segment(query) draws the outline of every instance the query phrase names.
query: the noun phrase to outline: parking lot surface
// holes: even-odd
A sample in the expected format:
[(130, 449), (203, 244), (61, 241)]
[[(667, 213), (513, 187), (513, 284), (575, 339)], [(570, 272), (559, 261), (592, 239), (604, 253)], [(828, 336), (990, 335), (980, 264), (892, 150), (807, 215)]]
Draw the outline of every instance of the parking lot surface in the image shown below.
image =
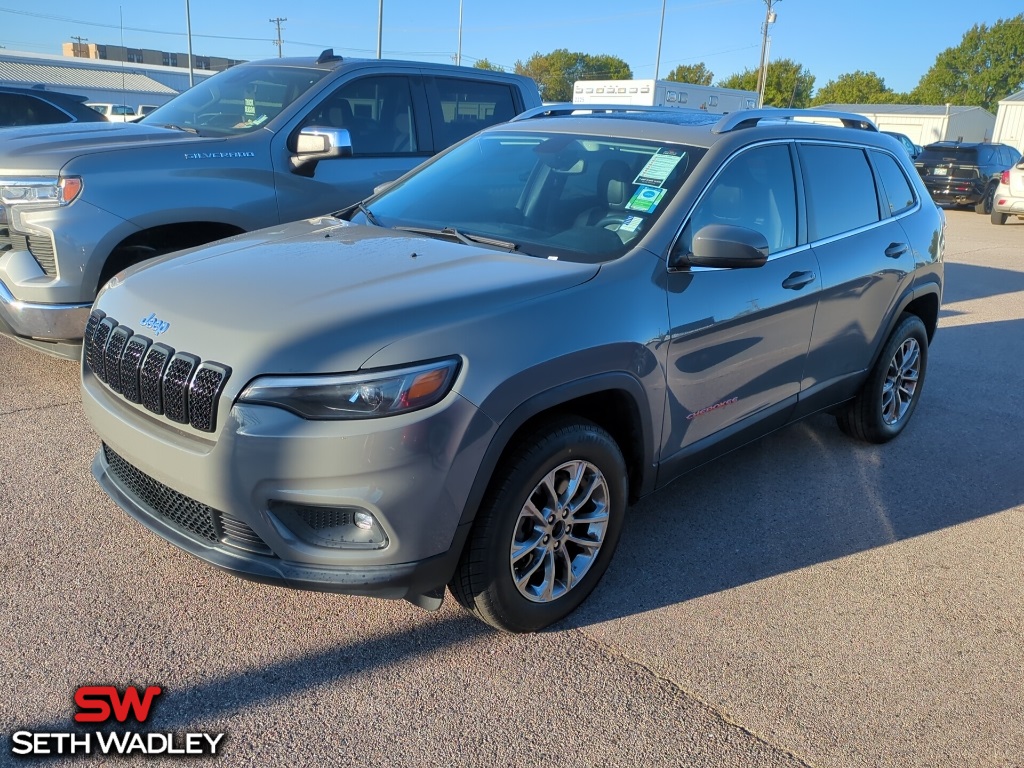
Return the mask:
[(824, 414), (737, 451), (632, 507), (611, 569), (590, 599), (568, 621), (540, 634), (513, 637), (491, 631), (465, 615), (450, 598), (439, 613), (428, 614), (404, 603), (287, 590), (244, 582), (214, 570), (150, 534), (108, 501), (88, 473), (98, 443), (80, 410), (76, 367), (0, 339), (0, 670), (5, 685), (0, 720), (0, 764), (11, 763), (11, 733), (71, 730), (75, 688), (86, 683), (164, 687), (144, 730), (226, 733), (218, 765), (889, 766), (1023, 766), (1024, 756), (1024, 221), (996, 227), (972, 212), (948, 211), (945, 299), (920, 407), (902, 437), (883, 447), (849, 441)]

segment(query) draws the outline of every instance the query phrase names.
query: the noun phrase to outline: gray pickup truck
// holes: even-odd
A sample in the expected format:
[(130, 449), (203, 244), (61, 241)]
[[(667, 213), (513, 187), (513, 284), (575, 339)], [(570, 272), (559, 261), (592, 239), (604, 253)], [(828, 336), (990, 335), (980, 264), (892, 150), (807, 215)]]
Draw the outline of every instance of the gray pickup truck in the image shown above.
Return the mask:
[(533, 80), (500, 72), (415, 62), (343, 59), (326, 50), (319, 58), (285, 58), (241, 64), (204, 81), (135, 124), (91, 123), (4, 129), (0, 146), (0, 332), (45, 352), (73, 359), (80, 357), (82, 335), (97, 289), (125, 267), (158, 255), (275, 224), (328, 213), (366, 197), (380, 184), (392, 181), (437, 152), (483, 128), (541, 104)]

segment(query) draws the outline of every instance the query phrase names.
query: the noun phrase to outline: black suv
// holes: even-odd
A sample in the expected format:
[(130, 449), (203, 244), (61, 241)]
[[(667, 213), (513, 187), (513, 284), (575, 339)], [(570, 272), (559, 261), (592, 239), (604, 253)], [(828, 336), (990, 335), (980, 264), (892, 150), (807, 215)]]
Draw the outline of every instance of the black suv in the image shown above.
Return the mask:
[(35, 88), (29, 89), (10, 87), (0, 87), (0, 127), (23, 126), (80, 122), (106, 122), (106, 118), (85, 105), (86, 97)]
[(992, 200), (1002, 172), (1017, 163), (1022, 155), (1014, 148), (1003, 144), (950, 142), (944, 141), (927, 145), (915, 160), (915, 165), (935, 203), (962, 206), (973, 206), (977, 213), (990, 214), (992, 205)]

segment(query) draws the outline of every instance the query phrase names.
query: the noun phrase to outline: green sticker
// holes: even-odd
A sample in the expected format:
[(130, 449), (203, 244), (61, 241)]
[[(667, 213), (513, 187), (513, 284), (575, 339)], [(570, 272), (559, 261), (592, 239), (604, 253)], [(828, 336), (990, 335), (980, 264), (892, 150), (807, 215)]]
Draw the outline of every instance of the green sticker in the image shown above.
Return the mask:
[(256, 111), (254, 99), (244, 98), (244, 113), (247, 115), (255, 115)]
[(626, 210), (645, 212), (652, 212), (657, 206), (665, 195), (666, 190), (662, 188), (649, 186), (640, 186), (626, 205)]

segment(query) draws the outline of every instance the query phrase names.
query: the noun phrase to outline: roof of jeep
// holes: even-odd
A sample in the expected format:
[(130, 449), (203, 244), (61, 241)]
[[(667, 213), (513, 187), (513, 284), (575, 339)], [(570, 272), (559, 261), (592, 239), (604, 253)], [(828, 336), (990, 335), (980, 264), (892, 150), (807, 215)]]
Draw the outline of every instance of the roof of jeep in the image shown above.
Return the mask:
[[(587, 134), (615, 138), (651, 140), (661, 142), (679, 143), (708, 148), (727, 139), (744, 143), (752, 139), (803, 139), (842, 140), (875, 145), (895, 140), (873, 129), (856, 128), (784, 118), (782, 110), (777, 117), (755, 110), (741, 110), (724, 115), (686, 108), (643, 108), (632, 111), (627, 106), (623, 111), (586, 113), (553, 112), (521, 115), (511, 122), (491, 127), (488, 131), (516, 129)], [(592, 105), (575, 105), (576, 110), (587, 110)], [(753, 120), (760, 114), (760, 121)], [(574, 105), (566, 105), (565, 111)]]

